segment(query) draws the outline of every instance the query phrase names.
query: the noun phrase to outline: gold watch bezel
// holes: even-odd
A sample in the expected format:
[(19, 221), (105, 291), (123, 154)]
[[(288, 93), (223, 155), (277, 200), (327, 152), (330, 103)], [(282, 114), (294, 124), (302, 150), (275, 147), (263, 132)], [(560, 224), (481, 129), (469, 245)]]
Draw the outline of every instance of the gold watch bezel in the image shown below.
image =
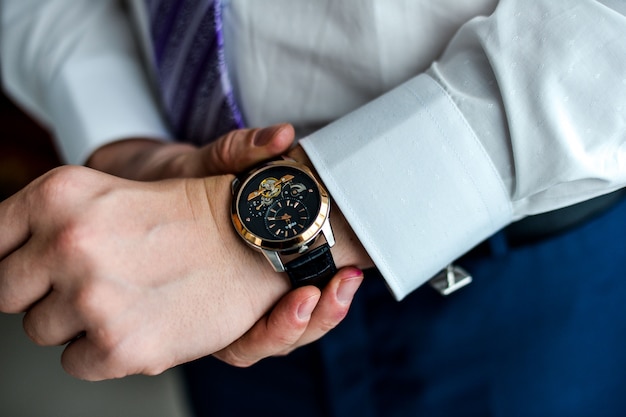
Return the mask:
[[(290, 160), (275, 160), (266, 163), (250, 172), (245, 179), (239, 183), (234, 191), (231, 208), (231, 214), (232, 222), (236, 231), (243, 239), (246, 243), (255, 248), (263, 250), (269, 250), (287, 253), (295, 253), (302, 247), (313, 241), (322, 231), (322, 227), (329, 217), (331, 204), (329, 194), (315, 175), (307, 166), (296, 161)], [(277, 166), (284, 166), (294, 168), (302, 172), (311, 178), (317, 187), (320, 198), (320, 206), (314, 220), (310, 226), (301, 233), (293, 238), (280, 240), (270, 240), (261, 238), (245, 227), (241, 219), (238, 209), (241, 194), (250, 180), (264, 171)]]

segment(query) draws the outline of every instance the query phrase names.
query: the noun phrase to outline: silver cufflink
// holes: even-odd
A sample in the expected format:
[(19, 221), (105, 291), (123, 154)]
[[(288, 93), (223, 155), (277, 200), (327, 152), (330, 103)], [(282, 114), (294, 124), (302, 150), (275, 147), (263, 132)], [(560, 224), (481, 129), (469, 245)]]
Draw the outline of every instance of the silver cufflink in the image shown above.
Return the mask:
[(435, 276), (429, 281), (429, 285), (441, 294), (441, 295), (446, 296), (464, 287), (472, 282), (472, 276), (462, 268), (458, 266), (450, 264), (443, 270)]

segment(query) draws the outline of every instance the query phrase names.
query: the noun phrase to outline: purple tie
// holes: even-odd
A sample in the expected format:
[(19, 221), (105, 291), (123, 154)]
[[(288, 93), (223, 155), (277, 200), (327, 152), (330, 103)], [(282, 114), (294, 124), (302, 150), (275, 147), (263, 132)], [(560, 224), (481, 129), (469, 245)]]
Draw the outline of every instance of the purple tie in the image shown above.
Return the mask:
[(150, 16), (151, 30), (156, 68), (161, 88), (161, 97), (171, 125), (178, 139), (195, 143), (199, 145), (207, 143), (227, 132), (244, 126), (241, 114), (234, 100), (232, 88), (228, 76), (224, 56), (220, 0), (147, 0)]

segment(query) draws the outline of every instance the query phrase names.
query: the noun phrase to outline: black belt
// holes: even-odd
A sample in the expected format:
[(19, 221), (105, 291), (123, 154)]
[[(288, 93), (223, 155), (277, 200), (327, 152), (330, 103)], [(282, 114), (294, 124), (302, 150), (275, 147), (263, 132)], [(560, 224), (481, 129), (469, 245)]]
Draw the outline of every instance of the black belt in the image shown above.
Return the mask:
[(604, 195), (570, 206), (560, 209), (536, 215), (529, 216), (506, 227), (503, 231), (509, 246), (515, 247), (534, 243), (558, 235), (583, 224), (588, 221), (600, 215), (614, 206), (626, 196), (626, 187), (614, 192)]
[[(626, 195), (626, 188), (564, 208), (540, 214), (527, 217), (504, 228), (502, 234), (497, 234), (498, 239), (488, 239), (477, 246), (461, 257), (458, 261), (462, 264), (464, 260), (489, 256), (499, 253), (503, 250), (503, 242), (505, 247), (518, 247), (539, 242), (570, 230), (587, 222), (607, 211), (621, 201)], [(454, 265), (450, 265), (430, 280), (430, 285), (442, 295), (447, 295), (470, 283), (473, 278), (462, 268)]]
[[(503, 229), (503, 236), (507, 246), (513, 248), (536, 243), (556, 236), (581, 225), (600, 215), (611, 208), (626, 197), (626, 187), (614, 192), (604, 195), (570, 206), (560, 209), (536, 215), (529, 216), (519, 221), (512, 223)], [(468, 258), (489, 256), (494, 253), (491, 242), (488, 238), (461, 257)]]

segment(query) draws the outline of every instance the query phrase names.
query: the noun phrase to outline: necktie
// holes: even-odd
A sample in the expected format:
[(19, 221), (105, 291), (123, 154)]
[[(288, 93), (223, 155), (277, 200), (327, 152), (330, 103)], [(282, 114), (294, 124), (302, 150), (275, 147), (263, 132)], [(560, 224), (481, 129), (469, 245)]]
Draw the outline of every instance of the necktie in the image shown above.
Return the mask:
[(200, 145), (215, 139), (228, 131), (243, 127), (242, 116), (236, 105), (228, 76), (224, 55), (220, 0), (148, 0), (155, 63), (160, 84), (161, 98), (174, 132), (179, 139), (189, 141)]

